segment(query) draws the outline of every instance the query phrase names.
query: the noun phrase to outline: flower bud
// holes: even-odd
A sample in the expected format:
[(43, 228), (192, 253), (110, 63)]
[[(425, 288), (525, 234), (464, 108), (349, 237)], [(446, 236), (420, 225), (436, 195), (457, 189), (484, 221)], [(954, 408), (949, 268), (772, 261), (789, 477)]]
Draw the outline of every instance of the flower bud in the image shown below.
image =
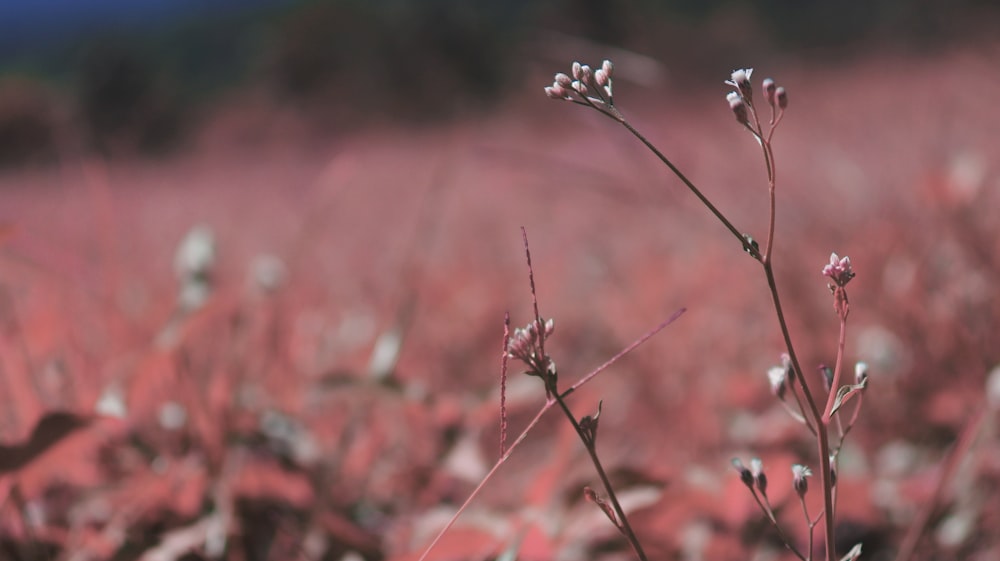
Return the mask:
[(748, 124), (748, 114), (745, 102), (740, 96), (740, 94), (734, 91), (729, 93), (727, 96), (727, 100), (729, 104), (730, 108), (733, 112), (738, 122), (745, 125)]
[(863, 383), (867, 380), (868, 376), (868, 365), (864, 362), (858, 361), (855, 366), (855, 379), (857, 384)]
[(582, 65), (578, 62), (572, 62), (572, 77), (577, 80), (581, 79), (582, 71)]
[(608, 78), (606, 74), (603, 69), (598, 69), (594, 74), (594, 79), (598, 86), (606, 86), (608, 82)]
[(763, 81), (762, 86), (764, 97), (768, 104), (773, 108), (775, 104), (775, 99), (776, 85), (773, 79), (768, 78)]
[(572, 82), (572, 86), (573, 90), (574, 90), (582, 95), (585, 95), (589, 92), (586, 86), (581, 80), (577, 80)]
[(558, 100), (565, 99), (566, 95), (566, 91), (562, 87), (557, 84), (544, 88), (546, 94), (549, 98)]
[(581, 70), (581, 76), (579, 79), (585, 84), (590, 82), (593, 76), (593, 71), (589, 65), (582, 65)]
[(769, 369), (767, 373), (769, 380), (772, 394), (776, 396), (780, 400), (784, 400), (786, 390), (787, 370), (784, 366), (776, 366)]
[(786, 91), (784, 87), (777, 87), (775, 94), (776, 98), (779, 108), (783, 110), (788, 106), (788, 99)]
[(806, 466), (798, 464), (795, 464), (791, 467), (793, 475), (793, 488), (800, 498), (805, 496), (808, 490), (808, 484), (807, 477), (810, 477), (812, 474), (811, 470)]
[(745, 467), (741, 460), (737, 458), (732, 458), (731, 463), (738, 472), (741, 480), (749, 489), (753, 490), (754, 480), (754, 475), (749, 469)]
[(613, 72), (613, 63), (609, 60), (603, 60), (601, 68), (604, 72), (606, 76), (611, 77)]
[(766, 475), (764, 472), (762, 461), (758, 458), (753, 458), (751, 461), (751, 472), (754, 477), (755, 482), (758, 489), (762, 495), (766, 495), (767, 483), (768, 483)]
[(555, 76), (555, 83), (565, 88), (570, 88), (572, 84), (572, 80), (569, 76), (564, 73), (557, 73)]
[(831, 390), (833, 382), (833, 369), (827, 365), (821, 364), (818, 368), (823, 377), (825, 388), (829, 391)]

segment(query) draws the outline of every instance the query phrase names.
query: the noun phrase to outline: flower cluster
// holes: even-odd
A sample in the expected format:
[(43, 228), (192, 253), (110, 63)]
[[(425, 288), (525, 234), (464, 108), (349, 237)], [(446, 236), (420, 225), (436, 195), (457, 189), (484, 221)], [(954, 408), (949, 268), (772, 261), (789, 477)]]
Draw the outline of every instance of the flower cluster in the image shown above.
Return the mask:
[(600, 68), (594, 70), (589, 65), (573, 62), (571, 69), (571, 76), (564, 73), (557, 73), (551, 86), (545, 87), (546, 95), (552, 99), (573, 101), (573, 102), (601, 107), (609, 107), (613, 105), (612, 90), (613, 63), (609, 60), (604, 60)]
[[(760, 133), (760, 125), (751, 126), (751, 119), (756, 123), (756, 116), (754, 112), (753, 97), (753, 89), (750, 80), (753, 72), (752, 68), (734, 70), (731, 74), (730, 80), (726, 80), (725, 84), (732, 86), (736, 89), (728, 93), (726, 97), (728, 103), (738, 122)], [(788, 97), (784, 87), (776, 86), (773, 79), (767, 78), (762, 83), (762, 88), (765, 100), (772, 110), (772, 116), (770, 122), (772, 126), (776, 124), (775, 111), (778, 111), (778, 119), (788, 104)]]
[(528, 366), (530, 374), (541, 376), (549, 370), (554, 370), (554, 364), (547, 356), (543, 356), (542, 349), (545, 341), (554, 331), (554, 320), (551, 318), (544, 322), (543, 331), (540, 335), (538, 328), (539, 321), (533, 321), (524, 328), (516, 328), (509, 340), (507, 351), (508, 357), (520, 360)]
[(847, 256), (840, 258), (837, 253), (832, 253), (829, 264), (825, 265), (822, 270), (822, 274), (833, 280), (837, 287), (844, 287), (850, 280), (854, 278), (855, 274), (853, 270), (850, 258)]
[(746, 467), (739, 458), (732, 458), (731, 463), (739, 474), (742, 482), (753, 492), (759, 491), (760, 495), (766, 497), (766, 494), (768, 481), (763, 469), (763, 462), (758, 458), (751, 459), (751, 467)]

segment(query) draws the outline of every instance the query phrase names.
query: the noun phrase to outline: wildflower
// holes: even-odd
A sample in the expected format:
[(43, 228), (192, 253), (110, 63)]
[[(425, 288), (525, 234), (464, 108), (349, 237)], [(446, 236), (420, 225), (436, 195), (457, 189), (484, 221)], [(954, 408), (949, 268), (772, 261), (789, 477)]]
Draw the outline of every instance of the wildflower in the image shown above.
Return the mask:
[(734, 70), (731, 75), (731, 79), (725, 82), (728, 85), (736, 87), (741, 97), (749, 102), (752, 102), (752, 87), (750, 80), (753, 70), (752, 68)]
[(804, 497), (808, 490), (808, 482), (806, 478), (812, 476), (812, 471), (806, 466), (799, 464), (794, 464), (791, 468), (793, 475), (793, 488), (800, 497)]
[(855, 276), (849, 256), (841, 258), (836, 253), (832, 253), (830, 259), (830, 263), (824, 266), (822, 270), (822, 274), (832, 279), (837, 286), (843, 287)]
[(538, 322), (533, 321), (524, 328), (515, 328), (514, 332), (509, 341), (508, 350), (508, 356), (522, 361), (529, 367), (531, 374), (542, 375), (544, 370), (553, 367), (551, 361), (544, 357), (544, 359), (548, 364), (547, 368), (542, 366), (543, 357), (540, 356), (541, 343), (554, 332), (554, 321), (551, 317), (544, 324), (544, 331), (541, 337), (538, 333)]

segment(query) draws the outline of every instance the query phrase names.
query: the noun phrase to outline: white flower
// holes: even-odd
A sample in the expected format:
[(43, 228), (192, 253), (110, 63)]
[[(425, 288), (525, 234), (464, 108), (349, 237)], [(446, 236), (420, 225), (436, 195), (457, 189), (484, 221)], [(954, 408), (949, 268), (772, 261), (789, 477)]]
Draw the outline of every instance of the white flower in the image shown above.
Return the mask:
[(784, 397), (787, 368), (780, 366), (776, 366), (769, 369), (767, 373), (771, 388), (772, 393), (781, 400)]

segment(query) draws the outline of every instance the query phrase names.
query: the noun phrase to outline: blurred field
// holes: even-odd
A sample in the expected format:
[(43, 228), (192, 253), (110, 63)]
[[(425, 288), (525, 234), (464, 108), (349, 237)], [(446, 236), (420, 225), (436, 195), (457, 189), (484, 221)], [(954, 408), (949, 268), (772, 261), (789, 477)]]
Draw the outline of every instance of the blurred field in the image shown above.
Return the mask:
[[(45, 410), (91, 413), (98, 402), (125, 406), (124, 419), (100, 417), (4, 480), (1, 551), (11, 559), (414, 559), (497, 457), (499, 449), (499, 356), (504, 310), (521, 326), (530, 320), (530, 298), (519, 227), (528, 229), (542, 315), (557, 321), (550, 349), (565, 381), (579, 378), (682, 306), (685, 316), (573, 397), (577, 415), (592, 413), (603, 399), (600, 451), (634, 509), (637, 531), (654, 559), (775, 559), (785, 553), (729, 466), (731, 456), (764, 458), (778, 504), (788, 498), (788, 463), (814, 461), (808, 439), (770, 397), (765, 374), (783, 349), (762, 276), (721, 227), (628, 133), (593, 112), (546, 99), (541, 89), (564, 64), (533, 60), (521, 72), (528, 86), (492, 107), (433, 124), (382, 122), (315, 135), (303, 114), (262, 111), (251, 94), (213, 112), (186, 149), (160, 160), (59, 156), (58, 165), (10, 169), (0, 179), (2, 242), (0, 261), (0, 426), (4, 443), (23, 442)], [(755, 80), (771, 75), (790, 91), (791, 106), (776, 136), (779, 188), (776, 265), (800, 354), (810, 366), (834, 361), (837, 325), (821, 268), (833, 251), (850, 256), (859, 275), (852, 285), (847, 359), (869, 362), (873, 387), (841, 463), (839, 511), (844, 548), (864, 540), (866, 559), (890, 559), (921, 505), (929, 501), (942, 459), (985, 398), (988, 373), (1000, 365), (1000, 238), (996, 218), (1000, 175), (998, 43), (919, 56), (886, 53), (824, 65), (740, 58), (714, 69), (719, 85), (668, 73), (658, 85), (639, 84), (621, 61), (616, 103), (743, 229), (763, 239), (768, 198), (758, 149), (727, 112), (722, 82), (733, 67), (756, 63)], [(595, 478), (575, 435), (553, 415), (530, 437), (431, 558), (492, 559), (510, 549), (524, 559), (624, 559), (628, 548), (579, 490)], [(1000, 555), (1000, 447), (995, 396), (978, 436), (931, 523), (917, 558), (988, 560)], [(183, 302), (174, 262), (179, 243), (197, 225), (211, 229), (218, 258), (201, 285), (206, 299)], [(508, 398), (512, 432), (519, 431), (545, 399), (538, 380), (513, 373)], [(797, 536), (801, 523), (792, 502), (784, 515)]]

